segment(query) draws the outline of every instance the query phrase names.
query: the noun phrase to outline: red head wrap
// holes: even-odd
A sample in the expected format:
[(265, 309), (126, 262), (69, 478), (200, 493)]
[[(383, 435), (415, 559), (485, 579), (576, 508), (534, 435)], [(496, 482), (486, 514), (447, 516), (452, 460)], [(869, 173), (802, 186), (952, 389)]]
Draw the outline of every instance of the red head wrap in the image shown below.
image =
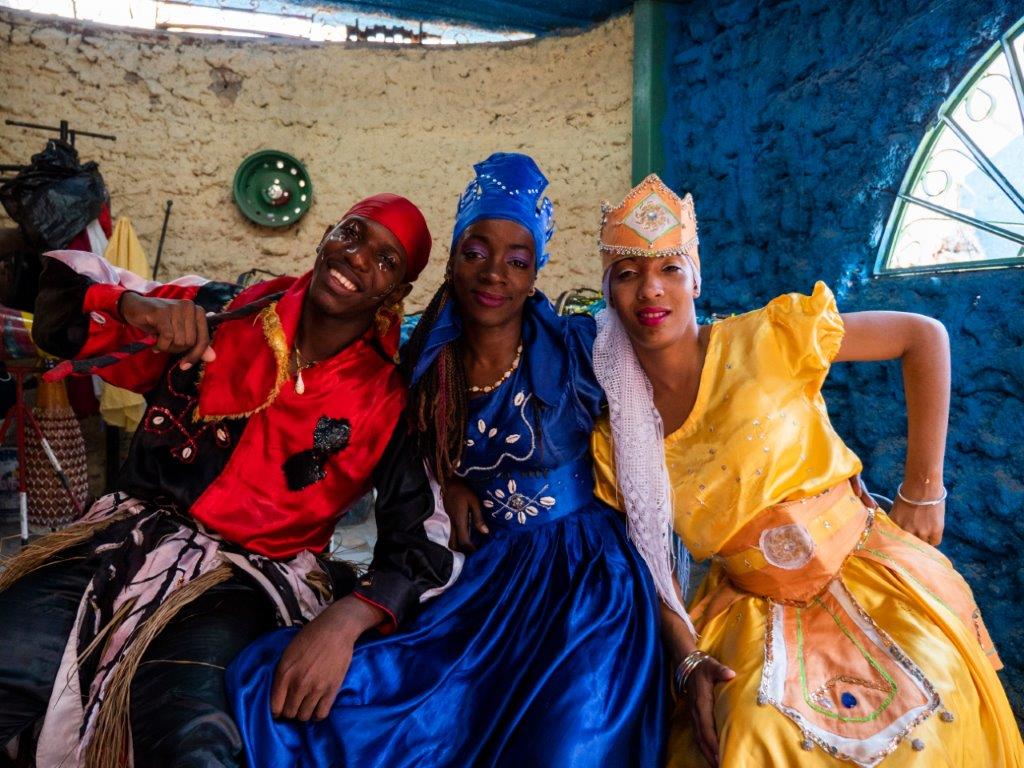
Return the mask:
[(387, 228), (402, 244), (407, 255), (407, 265), (406, 282), (414, 282), (427, 263), (432, 244), (432, 240), (425, 218), (417, 206), (404, 197), (389, 193), (382, 193), (365, 198), (357, 203), (347, 212), (343, 218), (355, 215), (377, 222)]

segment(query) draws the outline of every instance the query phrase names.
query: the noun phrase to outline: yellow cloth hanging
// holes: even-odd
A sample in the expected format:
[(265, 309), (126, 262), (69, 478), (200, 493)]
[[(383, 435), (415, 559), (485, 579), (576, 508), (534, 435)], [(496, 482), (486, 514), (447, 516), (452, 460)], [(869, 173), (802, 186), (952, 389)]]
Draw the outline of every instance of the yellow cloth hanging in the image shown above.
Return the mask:
[[(145, 253), (129, 218), (123, 216), (118, 218), (104, 255), (107, 261), (113, 265), (130, 271), (142, 277), (147, 277), (150, 269)], [(108, 384), (104, 384), (100, 400), (100, 414), (108, 425), (134, 431), (144, 414), (145, 402), (141, 395)]]

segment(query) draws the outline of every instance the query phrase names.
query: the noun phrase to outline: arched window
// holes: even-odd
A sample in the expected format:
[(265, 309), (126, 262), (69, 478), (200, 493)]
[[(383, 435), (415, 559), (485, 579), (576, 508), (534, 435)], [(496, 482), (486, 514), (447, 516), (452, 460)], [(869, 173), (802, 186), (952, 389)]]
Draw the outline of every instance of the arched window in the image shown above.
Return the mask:
[(908, 170), (886, 228), (874, 273), (878, 274), (951, 271), (1024, 265), (1024, 75), (1024, 22), (1023, 18), (986, 54), (940, 108), (937, 124), (926, 134)]

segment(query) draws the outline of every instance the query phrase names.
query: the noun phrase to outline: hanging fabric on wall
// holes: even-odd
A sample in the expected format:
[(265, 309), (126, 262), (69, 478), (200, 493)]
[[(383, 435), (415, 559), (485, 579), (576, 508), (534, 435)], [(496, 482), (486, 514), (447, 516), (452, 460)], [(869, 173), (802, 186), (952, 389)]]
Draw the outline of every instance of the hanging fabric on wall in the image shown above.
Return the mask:
[[(123, 216), (118, 218), (104, 255), (107, 261), (114, 266), (128, 270), (142, 277), (148, 277), (150, 268), (141, 244), (129, 218)], [(104, 383), (100, 401), (100, 414), (108, 425), (134, 431), (144, 414), (145, 402), (142, 395)]]

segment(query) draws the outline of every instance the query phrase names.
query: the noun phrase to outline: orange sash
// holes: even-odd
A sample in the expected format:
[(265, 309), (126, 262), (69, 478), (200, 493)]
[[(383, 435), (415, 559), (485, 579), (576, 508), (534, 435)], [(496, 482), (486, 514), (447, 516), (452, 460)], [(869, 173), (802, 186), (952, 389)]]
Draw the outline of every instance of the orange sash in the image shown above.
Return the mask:
[(773, 706), (799, 726), (805, 748), (819, 747), (831, 755), (866, 768), (877, 766), (921, 721), (943, 707), (937, 691), (918, 666), (857, 603), (840, 576), (847, 559), (854, 555), (879, 562), (932, 593), (942, 592), (944, 604), (977, 632), (979, 642), (999, 663), (968, 587), (940, 553), (894, 525), (883, 513), (867, 508), (846, 481), (816, 496), (778, 504), (757, 515), (729, 541), (716, 558), (734, 589), (722, 589), (699, 608), (715, 616), (743, 591), (769, 600), (764, 664), (758, 698), (760, 703)]
[(822, 593), (839, 573), (848, 556), (859, 548), (871, 530), (874, 515), (853, 492), (851, 485), (845, 481), (824, 492), (809, 498), (781, 503), (765, 510), (743, 527), (722, 549), (718, 557), (734, 585), (740, 589), (781, 603), (801, 605)]

